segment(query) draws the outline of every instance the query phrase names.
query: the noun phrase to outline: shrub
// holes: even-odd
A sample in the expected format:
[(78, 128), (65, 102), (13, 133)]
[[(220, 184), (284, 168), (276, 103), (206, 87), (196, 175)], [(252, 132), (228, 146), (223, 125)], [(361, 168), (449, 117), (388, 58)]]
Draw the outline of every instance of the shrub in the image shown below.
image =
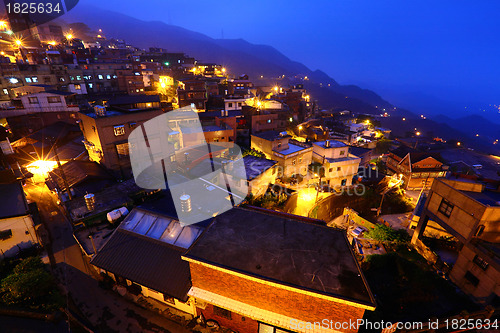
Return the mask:
[(384, 225), (379, 224), (365, 233), (365, 237), (380, 241), (404, 243), (408, 242), (410, 239), (410, 237), (406, 230), (396, 230)]

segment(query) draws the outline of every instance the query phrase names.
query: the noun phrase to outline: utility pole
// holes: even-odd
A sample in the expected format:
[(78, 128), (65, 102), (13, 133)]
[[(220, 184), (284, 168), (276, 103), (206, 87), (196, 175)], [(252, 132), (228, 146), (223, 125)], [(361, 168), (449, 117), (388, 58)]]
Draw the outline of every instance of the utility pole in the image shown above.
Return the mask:
[(69, 186), (66, 178), (65, 173), (62, 167), (58, 154), (56, 142), (53, 143), (54, 154), (55, 154), (58, 167), (58, 168), (61, 172), (61, 176), (63, 180), (64, 185), (67, 191), (69, 200), (70, 200), (74, 199), (72, 197), (71, 190)]

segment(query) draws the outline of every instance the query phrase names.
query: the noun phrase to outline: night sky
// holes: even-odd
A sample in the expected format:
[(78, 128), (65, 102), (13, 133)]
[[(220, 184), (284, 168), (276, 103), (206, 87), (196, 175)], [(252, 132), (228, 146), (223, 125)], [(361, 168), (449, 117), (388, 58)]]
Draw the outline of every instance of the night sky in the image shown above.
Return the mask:
[(252, 43), (272, 45), (292, 59), (303, 63), (312, 69), (321, 69), (342, 84), (356, 84), (375, 91), (391, 102), (404, 106), (411, 106), (415, 109), (427, 105), (430, 112), (451, 113), (455, 115), (491, 104), (500, 104), (500, 25), (497, 20), (500, 13), (500, 1), (441, 0), (437, 1), (381, 0), (333, 0), (305, 1), (283, 0), (221, 1), (192, 0), (188, 2), (164, 0), (133, 1), (129, 0), (82, 0), (81, 4), (86, 3), (123, 13), (144, 20), (158, 20), (202, 33), (214, 38), (243, 38)]

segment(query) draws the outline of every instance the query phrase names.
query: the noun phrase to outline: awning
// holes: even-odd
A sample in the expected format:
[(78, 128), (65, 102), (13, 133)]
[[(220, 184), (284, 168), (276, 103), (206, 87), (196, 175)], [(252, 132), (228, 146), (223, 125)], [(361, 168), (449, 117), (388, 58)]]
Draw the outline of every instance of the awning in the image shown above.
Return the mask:
[(305, 327), (296, 331), (308, 333), (325, 333), (342, 332), (333, 329), (329, 329), (316, 325), (311, 325), (311, 328), (305, 328), (306, 324), (304, 320), (293, 318), (280, 314), (243, 303), (224, 296), (219, 295), (194, 286), (189, 290), (188, 295), (211, 304), (228, 310), (249, 318), (278, 327), (289, 330), (292, 329), (291, 323), (302, 323), (298, 325)]

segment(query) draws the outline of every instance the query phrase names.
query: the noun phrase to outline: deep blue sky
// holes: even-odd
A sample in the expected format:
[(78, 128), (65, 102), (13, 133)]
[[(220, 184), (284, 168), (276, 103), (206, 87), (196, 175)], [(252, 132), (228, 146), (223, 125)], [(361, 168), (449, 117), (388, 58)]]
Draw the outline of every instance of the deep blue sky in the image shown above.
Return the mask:
[(221, 38), (223, 30), (224, 38), (242, 38), (254, 43), (272, 45), (292, 59), (303, 63), (312, 69), (321, 69), (342, 84), (355, 84), (374, 90), (390, 101), (403, 106), (412, 106), (417, 109), (424, 104), (433, 109), (443, 100), (443, 113), (454, 114), (465, 111), (465, 106), (477, 111), (478, 105), (500, 104), (500, 1), (472, 0), (335, 0), (301, 1), (287, 0), (217, 1), (195, 0), (186, 1), (156, 0), (141, 1), (123, 0), (80, 0), (87, 3), (126, 14), (144, 20), (158, 20), (203, 33), (214, 38)]

